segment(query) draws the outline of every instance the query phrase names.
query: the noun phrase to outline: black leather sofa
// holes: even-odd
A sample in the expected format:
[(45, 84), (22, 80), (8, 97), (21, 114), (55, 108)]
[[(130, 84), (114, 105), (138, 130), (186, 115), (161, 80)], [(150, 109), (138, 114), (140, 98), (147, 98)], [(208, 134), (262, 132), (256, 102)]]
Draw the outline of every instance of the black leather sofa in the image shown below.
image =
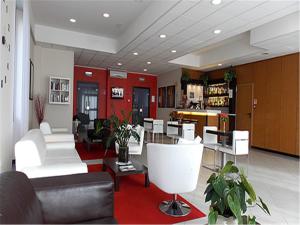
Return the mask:
[(0, 223), (3, 224), (68, 224), (88, 223), (99, 224), (107, 224), (116, 223), (114, 216), (114, 195), (112, 179), (108, 173), (94, 173), (80, 174), (52, 177), (28, 179), (26, 175), (20, 172), (11, 171), (0, 174)]

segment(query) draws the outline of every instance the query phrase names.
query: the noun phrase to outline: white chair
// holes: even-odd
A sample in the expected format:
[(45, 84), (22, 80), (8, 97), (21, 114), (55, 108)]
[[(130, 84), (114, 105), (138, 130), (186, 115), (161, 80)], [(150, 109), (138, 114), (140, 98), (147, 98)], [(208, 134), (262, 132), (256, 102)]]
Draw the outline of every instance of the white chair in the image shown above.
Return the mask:
[(48, 148), (57, 148), (57, 142), (60, 146), (58, 147), (69, 148), (75, 148), (75, 144), (74, 135), (69, 133), (67, 128), (51, 128), (50, 124), (47, 122), (43, 121), (40, 125), (40, 129), (44, 136), (44, 138)]
[(169, 126), (170, 125), (178, 125), (178, 121), (167, 121), (167, 137), (172, 138), (173, 142), (174, 143), (175, 143), (175, 139), (178, 139), (178, 129), (177, 127)]
[(168, 215), (175, 216), (182, 216), (186, 215), (190, 212), (190, 208), (186, 203), (177, 200), (177, 194), (190, 192), (196, 189), (201, 163), (203, 151), (203, 145), (197, 140), (197, 144), (190, 141), (190, 144), (159, 144), (151, 143), (147, 144), (147, 150), (148, 172), (150, 181), (165, 192), (173, 195), (173, 200), (162, 202), (159, 207), (162, 212)]
[(75, 148), (71, 149), (58, 148), (56, 149), (48, 149), (45, 142), (44, 137), (40, 129), (33, 129), (26, 133), (24, 137), (19, 141), (15, 144), (15, 148), (16, 170), (25, 173), (29, 178), (42, 177), (57, 176), (71, 174), (82, 173), (86, 173), (88, 172), (86, 164), (82, 162)]
[[(139, 125), (136, 128), (136, 132), (139, 134), (140, 138), (140, 142), (137, 142), (135, 138), (134, 137), (130, 137), (128, 144), (129, 150), (129, 155), (141, 155), (142, 153), (144, 138), (144, 127), (143, 127)], [(118, 154), (119, 150), (119, 145), (116, 143), (115, 142), (115, 146), (117, 154)]]
[(186, 125), (185, 122), (182, 126), (182, 138), (188, 140), (194, 140), (195, 136), (195, 124), (191, 123), (187, 123)]
[[(248, 155), (249, 151), (249, 132), (247, 131), (242, 131), (234, 130), (233, 133), (232, 142), (232, 146), (219, 146), (218, 150), (227, 154), (233, 155), (235, 163), (236, 163), (236, 156), (243, 155)], [(249, 158), (248, 159), (249, 161)]]
[[(162, 137), (162, 142), (163, 140), (163, 130), (164, 122), (165, 121), (156, 119), (150, 118), (144, 118), (144, 123), (145, 131), (150, 134), (152, 133), (152, 142), (155, 142), (155, 136), (156, 134), (160, 135), (161, 133)], [(148, 143), (148, 139), (147, 137), (147, 141)]]
[(215, 126), (204, 126), (203, 129), (203, 141), (204, 149), (211, 150), (214, 152), (214, 159), (213, 168), (212, 168), (208, 165), (209, 166), (204, 165), (202, 166), (208, 169), (215, 170), (216, 170), (216, 158), (215, 156), (217, 152), (219, 147), (218, 140), (218, 136), (214, 134), (207, 133), (206, 131), (209, 130), (217, 131), (219, 129)]

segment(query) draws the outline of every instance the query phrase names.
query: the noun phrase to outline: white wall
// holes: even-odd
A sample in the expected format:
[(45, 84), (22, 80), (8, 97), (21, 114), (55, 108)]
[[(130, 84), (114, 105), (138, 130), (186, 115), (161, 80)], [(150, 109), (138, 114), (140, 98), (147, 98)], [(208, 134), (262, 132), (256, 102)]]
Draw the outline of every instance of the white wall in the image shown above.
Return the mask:
[[(0, 66), (0, 129), (0, 172), (11, 170), (12, 161), (13, 155), (13, 94), (14, 72), (14, 51), (15, 29), (15, 14), (16, 2), (13, 0), (9, 1), (0, 1), (0, 8), (1, 11), (0, 16), (0, 29), (1, 37), (5, 36), (6, 40), (6, 44), (4, 46), (1, 42), (0, 49), (0, 57), (1, 61)], [(6, 4), (8, 6), (8, 10), (6, 13)], [(10, 29), (7, 28), (9, 23)]]
[[(175, 70), (158, 76), (157, 84), (158, 88), (163, 87), (175, 85), (175, 107), (180, 104), (181, 98), (181, 81), (180, 83), (182, 72), (181, 68), (176, 70)], [(167, 120), (168, 122), (170, 113), (176, 109), (174, 108), (159, 108), (158, 106), (157, 118), (159, 119), (163, 119), (164, 121), (164, 130), (166, 133), (166, 122)]]
[[(34, 96), (38, 95), (38, 94), (46, 97), (45, 120), (49, 122), (51, 126), (56, 127), (64, 127), (68, 128), (71, 133), (72, 129), (72, 123), (73, 101), (73, 89), (74, 67), (74, 51), (61, 50), (46, 48), (39, 46), (34, 46), (34, 69), (35, 67), (34, 76)], [(53, 76), (70, 78), (70, 104), (64, 105), (49, 104), (48, 92), (49, 90), (49, 75)], [(36, 118), (34, 108), (33, 109), (32, 127), (38, 127), (37, 119)]]

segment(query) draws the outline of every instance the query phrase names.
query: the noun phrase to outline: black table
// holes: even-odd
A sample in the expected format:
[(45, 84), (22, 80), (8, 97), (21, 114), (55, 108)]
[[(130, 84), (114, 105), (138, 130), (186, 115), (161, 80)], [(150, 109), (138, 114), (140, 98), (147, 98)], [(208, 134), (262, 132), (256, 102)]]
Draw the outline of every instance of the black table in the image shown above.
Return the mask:
[(128, 171), (123, 171), (119, 170), (119, 166), (115, 163), (118, 161), (118, 158), (116, 157), (112, 158), (104, 158), (103, 161), (103, 166), (102, 170), (104, 171), (108, 168), (113, 172), (114, 178), (115, 191), (119, 191), (119, 181), (121, 176), (126, 176), (136, 174), (144, 174), (145, 176), (145, 187), (149, 187), (150, 185), (148, 174), (148, 170), (146, 166), (144, 166), (144, 165), (132, 160), (131, 161), (136, 170)]

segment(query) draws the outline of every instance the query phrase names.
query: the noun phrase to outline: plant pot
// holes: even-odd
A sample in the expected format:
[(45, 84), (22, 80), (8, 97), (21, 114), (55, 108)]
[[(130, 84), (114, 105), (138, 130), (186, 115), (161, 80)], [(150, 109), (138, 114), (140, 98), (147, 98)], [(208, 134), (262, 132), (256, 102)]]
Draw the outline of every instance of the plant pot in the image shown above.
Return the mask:
[(223, 216), (219, 215), (218, 214), (217, 223), (217, 224), (224, 225), (238, 225), (238, 222), (236, 218), (232, 217), (232, 216), (227, 218)]
[(119, 147), (118, 161), (123, 163), (127, 163), (129, 158), (128, 149), (127, 145), (126, 147)]

